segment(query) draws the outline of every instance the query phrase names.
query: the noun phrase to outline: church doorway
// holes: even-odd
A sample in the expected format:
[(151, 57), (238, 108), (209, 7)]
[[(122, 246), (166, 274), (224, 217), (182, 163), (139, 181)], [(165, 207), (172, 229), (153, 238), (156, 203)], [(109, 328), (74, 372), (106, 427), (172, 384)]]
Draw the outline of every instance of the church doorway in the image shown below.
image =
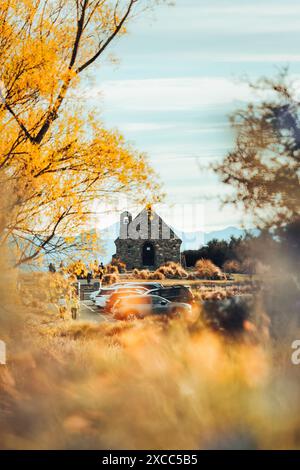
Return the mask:
[(143, 245), (142, 254), (142, 258), (143, 266), (154, 266), (155, 262), (155, 251), (154, 246), (151, 242), (147, 242)]

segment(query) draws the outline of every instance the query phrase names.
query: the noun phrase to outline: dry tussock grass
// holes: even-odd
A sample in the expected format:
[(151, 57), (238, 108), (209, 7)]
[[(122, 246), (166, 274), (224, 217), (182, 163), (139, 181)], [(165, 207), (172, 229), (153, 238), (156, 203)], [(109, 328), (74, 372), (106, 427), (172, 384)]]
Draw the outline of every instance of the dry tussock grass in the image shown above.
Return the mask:
[(119, 273), (119, 271), (118, 266), (112, 264), (108, 264), (105, 268), (105, 273), (108, 274), (114, 274), (118, 275)]
[(239, 261), (235, 260), (228, 260), (224, 263), (223, 268), (224, 272), (229, 273), (239, 273), (242, 271), (241, 264)]
[(107, 285), (111, 285), (119, 281), (119, 277), (118, 273), (112, 273), (110, 274), (104, 274), (102, 280), (103, 284)]
[(118, 273), (122, 273), (126, 272), (126, 264), (122, 262), (119, 258), (115, 257), (116, 258), (113, 258), (110, 264), (110, 266), (114, 266), (118, 268), (117, 269)]
[(187, 273), (179, 263), (171, 262), (167, 262), (154, 271), (150, 271), (146, 269), (142, 270), (134, 269), (133, 272), (133, 276), (135, 279), (152, 280), (176, 279), (183, 279), (188, 277)]
[(209, 300), (220, 300), (230, 298), (237, 296), (243, 296), (248, 294), (251, 295), (256, 293), (260, 290), (259, 286), (253, 283), (249, 283), (251, 284), (246, 284), (241, 286), (235, 285), (230, 286), (225, 288), (219, 287), (212, 287), (210, 288), (206, 286), (201, 286), (193, 289), (193, 293), (196, 300), (202, 301)]
[(158, 268), (157, 272), (161, 273), (168, 279), (178, 279), (187, 278), (187, 273), (179, 263), (171, 262), (167, 262), (159, 268)]
[(222, 272), (221, 269), (214, 264), (211, 260), (207, 259), (201, 259), (197, 261), (195, 266), (196, 270), (196, 274), (198, 278), (207, 279), (214, 279), (214, 280), (227, 278), (226, 277)]
[(150, 271), (146, 269), (142, 270), (137, 270), (139, 269), (135, 268), (132, 274), (134, 279), (137, 279), (146, 280), (150, 278)]

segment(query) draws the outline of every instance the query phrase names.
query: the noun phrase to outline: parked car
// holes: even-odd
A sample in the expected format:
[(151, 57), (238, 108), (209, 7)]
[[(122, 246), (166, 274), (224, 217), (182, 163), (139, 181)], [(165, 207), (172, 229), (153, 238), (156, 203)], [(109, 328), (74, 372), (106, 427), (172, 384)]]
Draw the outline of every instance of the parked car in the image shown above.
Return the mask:
[[(96, 296), (95, 299), (95, 305), (100, 308), (107, 308), (109, 300), (112, 295), (121, 291), (124, 292), (124, 295), (128, 295), (129, 292), (132, 291), (132, 293), (141, 294), (148, 292), (148, 289), (144, 287), (133, 286), (129, 285), (117, 285), (106, 288), (102, 288)], [(112, 304), (110, 304), (111, 308)]]
[(187, 304), (178, 302), (171, 302), (168, 300), (156, 295), (149, 295), (139, 295), (127, 296), (116, 301), (116, 302), (112, 308), (112, 312), (115, 319), (124, 320), (135, 318), (143, 318), (152, 314), (157, 315), (179, 315), (183, 314), (189, 315), (191, 312), (191, 306)]
[(91, 301), (92, 301), (95, 303), (97, 295), (98, 296), (105, 295), (105, 292), (113, 292), (122, 287), (125, 287), (120, 285), (115, 284), (105, 288), (100, 288), (97, 290), (91, 293), (90, 294), (89, 296)]
[(128, 297), (130, 296), (147, 294), (148, 290), (147, 289), (143, 287), (139, 287), (135, 288), (128, 286), (124, 287), (126, 288), (120, 288), (113, 292), (110, 296), (106, 303), (106, 308), (107, 312), (111, 312), (113, 307), (118, 300), (122, 298)]
[(157, 295), (173, 302), (181, 302), (191, 304), (194, 302), (194, 296), (189, 286), (177, 285), (171, 286), (166, 286), (154, 289), (149, 292), (150, 294)]
[(96, 296), (100, 293), (101, 289), (101, 288), (97, 290), (91, 293), (90, 293), (89, 297), (91, 301), (95, 302)]
[(117, 290), (114, 288), (101, 288), (98, 293), (95, 297), (95, 305), (100, 308), (105, 308), (106, 306), (106, 304), (111, 294), (115, 292)]

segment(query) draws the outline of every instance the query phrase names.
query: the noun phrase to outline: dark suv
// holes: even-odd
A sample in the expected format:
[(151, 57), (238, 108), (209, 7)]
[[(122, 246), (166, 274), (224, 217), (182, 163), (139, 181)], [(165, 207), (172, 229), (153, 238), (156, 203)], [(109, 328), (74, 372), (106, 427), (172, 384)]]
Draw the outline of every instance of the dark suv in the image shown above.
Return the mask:
[(194, 296), (189, 286), (175, 285), (173, 286), (167, 286), (154, 289), (149, 292), (150, 293), (154, 295), (157, 295), (166, 299), (170, 301), (186, 303), (191, 304), (194, 302)]

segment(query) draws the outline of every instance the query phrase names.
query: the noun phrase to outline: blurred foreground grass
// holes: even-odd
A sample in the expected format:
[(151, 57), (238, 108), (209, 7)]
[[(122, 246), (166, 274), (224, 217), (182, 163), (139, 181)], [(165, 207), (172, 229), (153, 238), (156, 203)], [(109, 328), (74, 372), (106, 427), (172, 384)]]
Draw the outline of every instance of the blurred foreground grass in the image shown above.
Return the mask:
[(245, 324), (244, 330), (234, 336), (211, 330), (202, 322), (201, 310), (190, 320), (161, 320), (149, 319), (142, 321), (107, 323), (96, 325), (77, 323), (52, 317), (54, 313), (47, 310), (48, 300), (41, 283), (49, 294), (48, 278), (35, 283), (40, 295), (26, 296), (25, 303), (18, 289), (15, 271), (8, 271), (0, 289), (2, 299), (0, 319), (1, 337), (7, 342), (8, 364), (0, 367), (0, 449), (153, 449), (256, 448), (261, 449), (300, 448), (299, 383), (300, 368), (291, 365), (289, 343), (271, 339), (265, 330), (260, 328), (259, 316), (266, 314), (258, 308), (252, 323)]

